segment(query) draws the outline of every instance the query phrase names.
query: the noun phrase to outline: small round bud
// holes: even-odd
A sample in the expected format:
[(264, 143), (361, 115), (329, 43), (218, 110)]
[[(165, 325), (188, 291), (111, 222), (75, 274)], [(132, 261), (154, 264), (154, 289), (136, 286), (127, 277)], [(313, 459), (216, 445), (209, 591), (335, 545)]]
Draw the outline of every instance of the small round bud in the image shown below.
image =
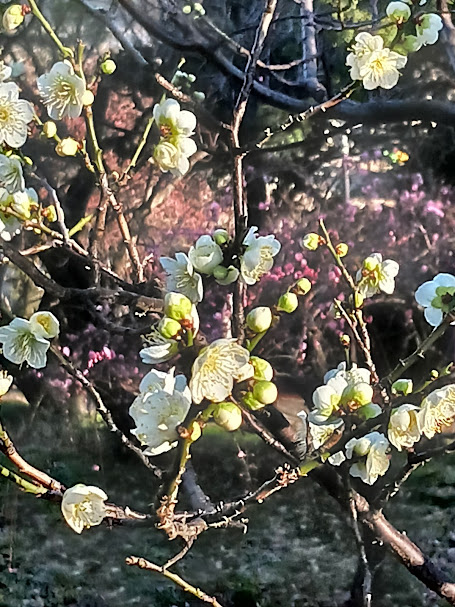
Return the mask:
[(56, 209), (54, 205), (50, 205), (42, 209), (42, 215), (50, 224), (58, 220)]
[(254, 398), (253, 394), (250, 391), (243, 396), (243, 403), (250, 409), (254, 411), (257, 410), (261, 409), (266, 405)]
[(249, 329), (255, 333), (261, 333), (268, 330), (272, 323), (272, 313), (269, 307), (262, 306), (254, 309), (249, 312), (246, 318), (246, 323)]
[(190, 14), (192, 10), (192, 9), (191, 5), (184, 5), (183, 9), (182, 7), (182, 12), (185, 14)]
[(110, 59), (106, 59), (101, 63), (100, 67), (102, 72), (107, 75), (110, 75), (114, 73), (117, 67), (117, 66), (114, 60)]
[(408, 379), (399, 379), (392, 384), (391, 388), (392, 394), (400, 394), (407, 395), (412, 393), (413, 388), (413, 384), (412, 380)]
[(341, 257), (345, 257), (348, 252), (349, 248), (347, 244), (345, 243), (339, 243), (335, 248), (335, 250), (338, 256)]
[(94, 95), (92, 91), (88, 89), (86, 89), (81, 98), (82, 104), (87, 107), (87, 106), (91, 106), (94, 102)]
[(206, 96), (205, 95), (202, 91), (194, 91), (193, 94), (194, 99), (198, 102), (201, 103), (205, 100)]
[(265, 405), (269, 405), (275, 402), (278, 396), (278, 391), (276, 385), (269, 381), (259, 381), (254, 385), (253, 392), (253, 397), (258, 401)]
[(273, 369), (269, 362), (259, 357), (251, 356), (250, 358), (250, 362), (253, 366), (254, 370), (254, 379), (258, 381), (262, 380), (271, 381), (273, 377)]
[(205, 10), (203, 7), (201, 3), (197, 2), (193, 5), (194, 10), (200, 14), (201, 15), (205, 15)]
[(350, 336), (346, 334), (342, 334), (340, 338), (340, 342), (343, 348), (347, 348), (346, 349), (350, 347), (351, 339), (350, 341)]
[(55, 150), (58, 155), (62, 157), (71, 156), (75, 156), (79, 149), (79, 145), (77, 141), (70, 137), (68, 137), (61, 140), (56, 146)]
[(298, 299), (296, 293), (287, 292), (280, 297), (278, 302), (277, 309), (278, 311), (282, 311), (286, 313), (292, 313), (297, 309), (298, 305)]
[(321, 243), (320, 240), (320, 236), (316, 233), (310, 233), (306, 235), (305, 235), (302, 241), (302, 246), (307, 249), (313, 251), (317, 249)]
[(227, 278), (229, 272), (227, 267), (219, 265), (221, 266), (214, 267), (213, 272), (212, 272), (215, 279), (218, 280), (223, 280)]
[(54, 121), (48, 121), (44, 123), (42, 131), (44, 135), (48, 138), (53, 138), (57, 133), (57, 127)]
[(2, 22), (4, 30), (11, 33), (16, 30), (23, 22), (25, 17), (22, 10), (22, 6), (18, 4), (13, 4), (7, 8), (3, 14)]
[[(237, 280), (239, 276), (239, 270), (235, 267), (231, 265), (227, 268), (227, 272), (224, 278), (219, 278), (215, 277), (218, 283), (219, 284), (223, 285), (227, 285), (231, 284)], [(219, 269), (222, 266), (218, 266)]]
[(227, 402), (223, 402), (218, 404), (217, 404), (213, 412), (213, 419), (218, 425), (228, 431), (235, 431), (242, 425), (242, 413), (239, 407), (233, 403)]
[(180, 323), (173, 319), (165, 317), (160, 320), (157, 327), (160, 334), (164, 337), (168, 339), (172, 339), (181, 331), (181, 327)]
[(300, 278), (297, 282), (295, 286), (297, 294), (300, 295), (305, 295), (311, 290), (312, 286), (312, 285), (309, 279), (305, 278)]
[(166, 294), (164, 302), (164, 309), (165, 315), (171, 319), (178, 321), (191, 318), (192, 306), (192, 302), (185, 295), (178, 293), (172, 292)]
[(222, 245), (229, 241), (229, 233), (224, 229), (219, 228), (221, 229), (216, 229), (213, 233), (213, 239), (218, 245)]
[(433, 369), (430, 374), (431, 379), (434, 380), (438, 379), (439, 377), (439, 372), (437, 370)]

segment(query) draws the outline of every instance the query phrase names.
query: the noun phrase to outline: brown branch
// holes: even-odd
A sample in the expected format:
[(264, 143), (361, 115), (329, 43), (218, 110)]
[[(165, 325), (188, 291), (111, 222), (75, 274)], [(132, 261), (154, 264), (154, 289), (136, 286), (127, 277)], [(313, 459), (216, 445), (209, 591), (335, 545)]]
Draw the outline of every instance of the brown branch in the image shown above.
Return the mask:
[[(243, 83), (235, 104), (231, 126), (231, 142), (234, 168), (233, 179), (233, 200), (235, 231), (235, 247), (237, 254), (241, 254), (242, 241), (248, 221), (248, 209), (243, 188), (243, 163), (244, 153), (238, 151), (240, 147), (239, 133), (253, 86), (256, 67), (264, 45), (277, 5), (277, 0), (268, 0), (256, 33), (252, 48), (247, 61), (244, 74)], [(234, 283), (233, 296), (232, 333), (242, 344), (244, 337), (244, 325), (245, 321), (244, 310), (244, 303), (246, 292), (246, 284), (240, 279)]]
[(415, 544), (403, 533), (394, 528), (381, 512), (372, 510), (366, 499), (358, 493), (354, 493), (353, 497), (358, 514), (360, 520), (371, 529), (375, 536), (413, 575), (441, 597), (447, 600), (451, 605), (455, 605), (455, 584), (449, 581), (444, 573), (423, 553), (419, 547)]
[(216, 598), (210, 596), (200, 589), (190, 584), (178, 575), (169, 571), (165, 568), (157, 565), (141, 557), (131, 556), (126, 558), (126, 564), (130, 566), (137, 566), (141, 569), (155, 572), (160, 574), (172, 581), (183, 589), (184, 591), (189, 593), (206, 603), (210, 604), (214, 607), (222, 607), (222, 605), (218, 602)]

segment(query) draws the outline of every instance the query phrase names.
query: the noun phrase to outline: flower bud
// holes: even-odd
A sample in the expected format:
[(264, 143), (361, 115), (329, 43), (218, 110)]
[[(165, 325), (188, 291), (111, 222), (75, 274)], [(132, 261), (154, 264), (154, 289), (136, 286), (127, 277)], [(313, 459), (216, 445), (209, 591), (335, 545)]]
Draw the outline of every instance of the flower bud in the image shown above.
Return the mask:
[(117, 67), (115, 61), (111, 59), (106, 59), (101, 63), (100, 67), (102, 72), (107, 75), (110, 75), (114, 73)]
[(57, 133), (57, 127), (54, 121), (48, 121), (44, 123), (42, 130), (43, 134), (48, 138), (53, 138)]
[(273, 377), (273, 369), (269, 362), (259, 357), (251, 356), (250, 358), (250, 362), (253, 366), (254, 370), (254, 379), (258, 381), (261, 380), (271, 381)]
[(312, 285), (309, 279), (305, 278), (300, 278), (297, 282), (295, 286), (297, 294), (302, 296), (307, 294), (311, 289)]
[(165, 315), (171, 319), (178, 321), (191, 318), (192, 307), (192, 303), (185, 295), (178, 293), (172, 292), (166, 294), (164, 301), (164, 309)]
[(94, 102), (94, 95), (92, 91), (88, 89), (86, 89), (81, 98), (82, 104), (87, 107), (87, 106), (91, 106)]
[(220, 245), (224, 244), (230, 240), (229, 233), (224, 229), (219, 228), (221, 229), (216, 229), (213, 233), (213, 239), (216, 243), (216, 244)]
[(336, 254), (340, 257), (345, 257), (348, 252), (349, 248), (347, 244), (345, 243), (339, 243), (335, 248)]
[(3, 28), (8, 32), (12, 32), (18, 28), (23, 22), (25, 17), (22, 10), (22, 6), (18, 4), (13, 4), (7, 8), (3, 14), (3, 20), (2, 18)]
[(249, 392), (247, 392), (243, 397), (243, 403), (250, 409), (254, 411), (254, 410), (258, 410), (264, 407), (266, 405), (254, 398), (253, 394)]
[(292, 313), (297, 309), (298, 305), (298, 299), (296, 294), (289, 292), (287, 292), (280, 297), (277, 306), (277, 310), (282, 311), (286, 313)]
[(164, 337), (168, 339), (172, 339), (181, 331), (181, 327), (180, 323), (171, 318), (165, 317), (160, 320), (157, 327), (160, 334)]
[(200, 103), (202, 103), (205, 99), (206, 98), (205, 94), (201, 91), (194, 91), (193, 95), (194, 99)]
[(223, 402), (218, 404), (217, 404), (213, 412), (213, 419), (218, 425), (228, 431), (235, 431), (242, 425), (242, 413), (239, 407), (233, 403), (227, 402)]
[(42, 209), (42, 216), (50, 223), (52, 223), (58, 220), (56, 209), (54, 205), (49, 205), (49, 206)]
[(351, 343), (350, 336), (346, 334), (342, 334), (340, 337), (340, 344), (341, 344), (343, 348), (349, 348)]
[(392, 384), (391, 388), (392, 394), (398, 394), (407, 395), (412, 393), (413, 388), (413, 384), (412, 380), (408, 379), (399, 379)]
[(254, 385), (253, 392), (253, 397), (261, 403), (265, 405), (269, 405), (275, 402), (278, 396), (278, 391), (276, 387), (272, 382), (268, 381), (259, 381)]
[(397, 1), (393, 1), (387, 6), (386, 13), (389, 18), (396, 24), (401, 24), (407, 21), (411, 16), (411, 10), (409, 6), (405, 2)]
[[(223, 278), (219, 278), (215, 277), (218, 284), (223, 285), (227, 285), (231, 284), (237, 280), (239, 276), (239, 270), (235, 267), (231, 265), (227, 269), (227, 273), (225, 277)], [(217, 267), (220, 268), (220, 266)]]
[(320, 238), (318, 234), (316, 233), (310, 233), (306, 235), (305, 235), (302, 241), (302, 246), (307, 249), (313, 251), (317, 249), (319, 247), (320, 243)]
[(365, 382), (362, 382), (349, 386), (343, 391), (342, 396), (342, 403), (350, 403), (354, 402), (358, 406), (360, 407), (370, 403), (372, 399), (373, 395), (373, 389), (370, 384)]
[(262, 306), (254, 309), (249, 312), (246, 318), (246, 323), (249, 329), (255, 333), (261, 333), (268, 330), (270, 328), (272, 321), (272, 313), (269, 307)]
[(213, 275), (216, 280), (225, 280), (227, 277), (229, 272), (227, 267), (219, 265), (213, 269)]
[(190, 14), (192, 10), (192, 9), (191, 5), (184, 5), (182, 9), (182, 12), (185, 14)]
[(77, 141), (70, 137), (68, 137), (61, 140), (57, 145), (55, 149), (56, 153), (61, 157), (74, 156), (76, 155), (79, 149), (79, 145)]

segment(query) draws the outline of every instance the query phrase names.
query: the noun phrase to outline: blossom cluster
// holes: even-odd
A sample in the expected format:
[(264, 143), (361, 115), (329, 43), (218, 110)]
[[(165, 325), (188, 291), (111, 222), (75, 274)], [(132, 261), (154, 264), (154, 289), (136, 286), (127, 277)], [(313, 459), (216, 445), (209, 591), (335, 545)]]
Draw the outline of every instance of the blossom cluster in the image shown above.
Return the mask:
[(196, 144), (192, 138), (196, 125), (196, 116), (190, 111), (180, 109), (180, 105), (175, 99), (167, 99), (154, 106), (153, 113), (153, 117), (160, 132), (160, 139), (154, 150), (153, 157), (153, 161), (158, 165), (162, 172), (166, 172), (170, 171), (174, 176), (182, 176), (186, 174), (190, 167), (188, 158), (195, 154), (197, 150)]
[(258, 228), (253, 226), (249, 230), (242, 242), (243, 251), (240, 260), (233, 259), (232, 244), (228, 232), (223, 229), (216, 229), (212, 235), (202, 235), (190, 249), (187, 254), (179, 252), (175, 255), (175, 259), (168, 257), (161, 257), (160, 262), (167, 275), (166, 284), (166, 290), (182, 293), (194, 303), (199, 303), (203, 297), (203, 284), (202, 275), (213, 276), (217, 283), (221, 285), (228, 285), (240, 278), (248, 285), (253, 285), (273, 267), (273, 258), (280, 252), (281, 245), (273, 235), (261, 236), (257, 234)]
[(363, 86), (367, 91), (379, 88), (390, 89), (396, 85), (400, 76), (400, 69), (406, 66), (408, 53), (418, 51), (422, 46), (431, 45), (436, 43), (443, 25), (441, 17), (433, 13), (422, 14), (419, 10), (413, 13), (415, 3), (398, 1), (393, 1), (387, 6), (386, 14), (393, 28), (396, 34), (400, 31), (404, 23), (412, 20), (416, 33), (396, 35), (390, 49), (386, 44), (382, 35), (374, 35), (368, 32), (361, 32), (356, 35), (354, 44), (346, 59), (346, 64), (350, 69), (350, 77), (355, 81), (362, 81)]

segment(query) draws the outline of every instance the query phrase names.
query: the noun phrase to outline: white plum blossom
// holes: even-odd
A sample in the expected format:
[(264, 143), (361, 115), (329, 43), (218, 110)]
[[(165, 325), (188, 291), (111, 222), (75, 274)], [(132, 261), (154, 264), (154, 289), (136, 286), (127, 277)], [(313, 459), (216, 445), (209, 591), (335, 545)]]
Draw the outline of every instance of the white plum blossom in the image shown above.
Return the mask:
[(222, 263), (223, 259), (223, 254), (221, 248), (213, 239), (211, 235), (202, 235), (190, 249), (188, 255), (191, 262), (196, 270), (204, 274), (212, 274), (214, 269)]
[(148, 346), (139, 351), (142, 362), (153, 365), (169, 361), (171, 359), (178, 353), (178, 340), (163, 337), (156, 329), (152, 329), (151, 333), (147, 337)]
[(28, 124), (32, 121), (34, 113), (32, 104), (25, 100), (19, 99), (19, 87), (14, 83), (1, 82), (0, 85), (0, 145), (5, 144), (13, 148), (19, 148), (25, 144), (27, 138)]
[(144, 377), (141, 383), (139, 396), (135, 399), (130, 408), (129, 413), (135, 422), (136, 427), (132, 432), (142, 444), (148, 447), (143, 453), (154, 456), (168, 451), (177, 445), (178, 441), (177, 427), (184, 421), (191, 405), (191, 393), (186, 383), (186, 378), (182, 375), (174, 376), (174, 368), (168, 373), (153, 370)]
[(192, 156), (197, 150), (196, 144), (191, 137), (194, 133), (196, 126), (196, 117), (192, 112), (180, 109), (180, 105), (175, 99), (168, 99), (155, 105), (153, 111), (153, 116), (161, 134), (161, 139), (155, 149), (153, 157), (155, 161), (163, 172), (171, 171), (175, 176), (185, 175), (189, 169), (189, 163), (188, 158)]
[(369, 370), (355, 366), (350, 370), (346, 370), (346, 366), (342, 362), (337, 369), (329, 371), (324, 377), (325, 385), (318, 387), (313, 393), (312, 399), (314, 408), (309, 414), (309, 422), (318, 425), (333, 424), (339, 415), (347, 413), (357, 413), (366, 419), (377, 416), (381, 411), (379, 406), (371, 402), (373, 397), (373, 389), (370, 384), (371, 375)]
[(30, 331), (37, 337), (51, 339), (55, 337), (59, 334), (60, 327), (59, 322), (53, 314), (47, 311), (38, 311), (31, 316), (29, 321), (30, 323)]
[(356, 279), (360, 294), (365, 298), (370, 297), (382, 291), (387, 294), (392, 294), (395, 288), (395, 278), (399, 271), (399, 264), (393, 260), (387, 259), (383, 261), (381, 253), (373, 253), (363, 261), (362, 268), (357, 271)]
[(63, 515), (67, 523), (76, 533), (80, 534), (84, 528), (89, 528), (100, 524), (106, 516), (106, 511), (105, 500), (109, 499), (104, 491), (95, 486), (87, 486), (83, 484), (78, 484), (66, 490), (62, 498), (61, 509)]
[(365, 89), (372, 90), (379, 87), (387, 89), (391, 89), (397, 84), (400, 74), (399, 69), (405, 67), (408, 58), (388, 48), (384, 48), (384, 42), (381, 36), (377, 35), (373, 36), (367, 32), (361, 32), (356, 36), (352, 51), (346, 58), (346, 65), (350, 67), (350, 75), (353, 80), (361, 80)]
[(13, 377), (8, 374), (7, 371), (2, 370), (4, 371), (0, 371), (0, 397), (5, 395), (9, 390), (11, 386), (13, 381)]
[(350, 472), (351, 476), (360, 478), (366, 484), (373, 485), (379, 476), (383, 476), (388, 470), (390, 463), (389, 458), (387, 454), (389, 449), (389, 442), (383, 434), (376, 432), (372, 432), (359, 439), (353, 438), (345, 445), (346, 456), (349, 460), (354, 456), (360, 457), (359, 461), (355, 462), (350, 468)]
[(422, 46), (435, 44), (438, 40), (440, 30), (442, 30), (443, 26), (442, 18), (438, 15), (433, 13), (428, 13), (419, 17), (416, 26), (416, 30), (417, 38), (416, 42), (417, 50)]
[(423, 400), (419, 414), (419, 425), (422, 433), (429, 439), (433, 438), (435, 434), (440, 433), (444, 427), (450, 427), (455, 420), (455, 385), (451, 384), (432, 392)]
[[(425, 318), (430, 325), (434, 327), (439, 326), (443, 319), (444, 315), (455, 308), (455, 276), (447, 273), (440, 273), (432, 279), (422, 284), (416, 291), (415, 296), (417, 303), (425, 308), (424, 313)], [(454, 322), (450, 324), (455, 324), (455, 320)]]
[(30, 321), (20, 318), (15, 318), (6, 326), (0, 327), (0, 341), (3, 345), (3, 354), (7, 360), (19, 365), (26, 361), (32, 367), (38, 369), (45, 367), (47, 360), (47, 354), (50, 344), (44, 333), (48, 334), (50, 338), (58, 335), (59, 325), (58, 321), (52, 313), (48, 312), (36, 312)]
[(249, 364), (249, 352), (237, 343), (235, 338), (221, 338), (210, 344), (207, 348), (203, 349), (193, 364), (190, 386), (194, 402), (198, 405), (204, 398), (213, 402), (222, 402), (231, 394), (235, 380), (244, 380), (253, 375), (254, 371), (253, 366)]
[(76, 118), (80, 116), (83, 108), (83, 98), (86, 91), (86, 85), (85, 80), (75, 73), (71, 64), (67, 61), (61, 61), (54, 64), (49, 73), (44, 74), (38, 78), (37, 84), (41, 98), (46, 107), (49, 117), (54, 120), (61, 120), (66, 117), (71, 118)]
[(386, 11), (387, 16), (394, 22), (401, 24), (405, 22), (410, 18), (411, 14), (411, 10), (409, 6), (405, 2), (397, 1), (393, 1), (388, 4)]
[(25, 188), (25, 182), (22, 168), (22, 164), (17, 156), (6, 156), (0, 153), (0, 187), (5, 188), (8, 192), (12, 194), (18, 191), (23, 191)]
[(281, 245), (274, 235), (262, 236), (257, 236), (258, 227), (252, 226), (243, 241), (243, 245), (247, 248), (241, 258), (241, 263), (240, 272), (243, 279), (247, 284), (252, 285), (254, 284), (273, 267), (273, 259), (281, 249)]
[(202, 278), (194, 269), (193, 265), (188, 257), (185, 253), (177, 252), (174, 259), (167, 257), (161, 257), (160, 262), (167, 275), (166, 284), (166, 290), (169, 292), (177, 292), (183, 294), (195, 304), (203, 300), (203, 289)]
[(422, 433), (420, 429), (419, 420), (419, 407), (411, 404), (404, 404), (392, 410), (390, 417), (388, 428), (388, 439), (395, 448), (400, 451), (404, 448), (411, 448), (415, 443), (419, 441)]

